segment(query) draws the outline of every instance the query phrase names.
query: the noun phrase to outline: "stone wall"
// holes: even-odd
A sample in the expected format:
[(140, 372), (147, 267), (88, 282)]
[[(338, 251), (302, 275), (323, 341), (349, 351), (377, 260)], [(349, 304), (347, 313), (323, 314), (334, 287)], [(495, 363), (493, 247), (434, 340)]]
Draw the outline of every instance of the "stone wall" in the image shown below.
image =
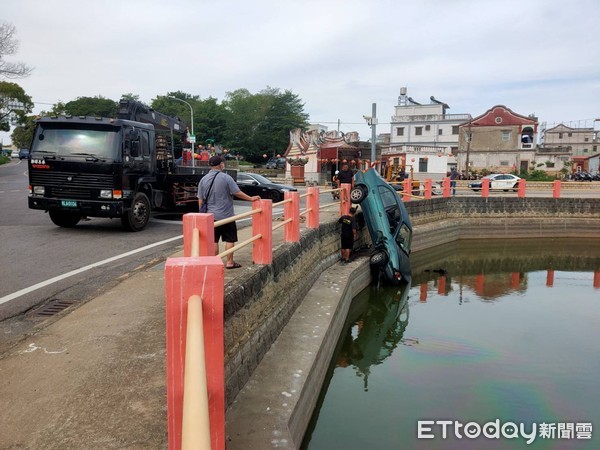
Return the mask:
[[(246, 382), (323, 270), (339, 259), (339, 229), (336, 221), (332, 221), (315, 230), (303, 230), (300, 242), (280, 245), (274, 252), (272, 265), (253, 267), (245, 277), (225, 286), (225, 353), (226, 397), (228, 406)], [(498, 197), (494, 198), (452, 197), (410, 202), (406, 203), (414, 228), (412, 251), (419, 251), (462, 239), (474, 239), (600, 236), (600, 199), (570, 199)], [(360, 231), (359, 246), (369, 242), (368, 233), (365, 228)]]

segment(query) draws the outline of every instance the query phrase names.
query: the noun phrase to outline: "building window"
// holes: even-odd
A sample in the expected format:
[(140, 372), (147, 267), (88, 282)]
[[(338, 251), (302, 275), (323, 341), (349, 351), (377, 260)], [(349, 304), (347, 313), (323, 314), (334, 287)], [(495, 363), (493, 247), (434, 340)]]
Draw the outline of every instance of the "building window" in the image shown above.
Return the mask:
[(459, 126), (452, 126), (452, 135), (458, 135), (459, 133)]
[(509, 161), (500, 161), (500, 166), (509, 166)]
[(593, 146), (593, 152), (597, 152), (597, 146)]
[(559, 139), (561, 139), (563, 138), (563, 133), (559, 133), (559, 137), (558, 135)]
[(553, 162), (547, 161), (545, 164), (547, 168), (553, 168), (555, 167), (555, 163)]
[(430, 125), (426, 125), (425, 127), (425, 131), (430, 131), (431, 127)]
[(440, 129), (438, 129), (438, 135), (443, 135), (443, 131), (440, 127)]
[(427, 172), (428, 166), (428, 160), (424, 158), (419, 158), (419, 172)]
[(589, 140), (590, 139), (586, 137), (585, 139), (584, 137), (584, 142), (588, 142)]
[(568, 133), (568, 137), (572, 137), (572, 133)]
[(451, 154), (455, 156), (458, 154), (458, 147), (451, 147), (450, 150), (451, 150)]
[(497, 124), (501, 124), (503, 119), (501, 118), (503, 117), (496, 117), (495, 119), (495, 123)]
[(508, 130), (503, 130), (502, 133), (502, 141), (507, 142), (509, 141), (511, 132)]
[(415, 135), (419, 136), (423, 134), (423, 127), (415, 127)]
[(396, 129), (397, 133), (397, 136), (404, 136), (404, 127), (400, 127)]
[(583, 148), (583, 153), (588, 153), (588, 149), (586, 147), (584, 150)]

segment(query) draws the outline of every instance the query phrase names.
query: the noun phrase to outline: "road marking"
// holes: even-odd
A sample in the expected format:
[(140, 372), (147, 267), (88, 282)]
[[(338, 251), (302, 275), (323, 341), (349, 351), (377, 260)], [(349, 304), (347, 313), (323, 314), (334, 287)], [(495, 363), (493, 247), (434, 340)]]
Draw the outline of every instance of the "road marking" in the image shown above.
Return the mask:
[(176, 240), (183, 239), (183, 234), (175, 237), (158, 242), (103, 260), (55, 277), (18, 291), (0, 298), (0, 305), (19, 297), (62, 280), (100, 266), (141, 252)]

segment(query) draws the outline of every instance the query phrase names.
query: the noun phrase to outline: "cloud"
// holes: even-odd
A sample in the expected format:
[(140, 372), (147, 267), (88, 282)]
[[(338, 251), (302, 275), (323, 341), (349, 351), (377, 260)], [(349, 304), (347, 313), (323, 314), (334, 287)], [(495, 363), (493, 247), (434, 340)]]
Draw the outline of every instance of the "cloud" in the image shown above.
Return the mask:
[(401, 2), (394, 0), (365, 1), (225, 0), (219, 2), (207, 1), (106, 0), (92, 3), (69, 0), (24, 0), (5, 4), (2, 19), (15, 25), (21, 45), (16, 59), (36, 67), (33, 75), (18, 82), (39, 104), (73, 100), (80, 96), (102, 95), (117, 100), (123, 93), (137, 93), (145, 101), (178, 89), (203, 98), (213, 96), (222, 101), (227, 92), (244, 87), (254, 93), (268, 86), (289, 89), (300, 96), (311, 119), (337, 129), (338, 120), (343, 131), (358, 130), (365, 139), (372, 133), (361, 116), (371, 114), (371, 104), (375, 102), (380, 123), (378, 132), (387, 132), (401, 86), (406, 86), (414, 99), (427, 104), (431, 95), (451, 105), (450, 113), (480, 115), (495, 104), (503, 104), (523, 115), (534, 113), (546, 123), (600, 118), (600, 49), (596, 32), (600, 6), (596, 0), (574, 0), (567, 5), (560, 0), (494, 0), (483, 2), (474, 0)]

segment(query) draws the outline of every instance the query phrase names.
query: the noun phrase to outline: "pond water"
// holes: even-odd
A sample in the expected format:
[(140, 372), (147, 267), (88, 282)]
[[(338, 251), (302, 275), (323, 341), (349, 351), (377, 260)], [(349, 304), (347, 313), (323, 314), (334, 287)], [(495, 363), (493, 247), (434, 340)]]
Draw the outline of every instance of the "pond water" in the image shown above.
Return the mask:
[(359, 294), (354, 300), (302, 448), (307, 449), (521, 449), (600, 449), (600, 241), (553, 241), (533, 242), (519, 241), (462, 241), (412, 255), (413, 285), (402, 288), (370, 287)]

